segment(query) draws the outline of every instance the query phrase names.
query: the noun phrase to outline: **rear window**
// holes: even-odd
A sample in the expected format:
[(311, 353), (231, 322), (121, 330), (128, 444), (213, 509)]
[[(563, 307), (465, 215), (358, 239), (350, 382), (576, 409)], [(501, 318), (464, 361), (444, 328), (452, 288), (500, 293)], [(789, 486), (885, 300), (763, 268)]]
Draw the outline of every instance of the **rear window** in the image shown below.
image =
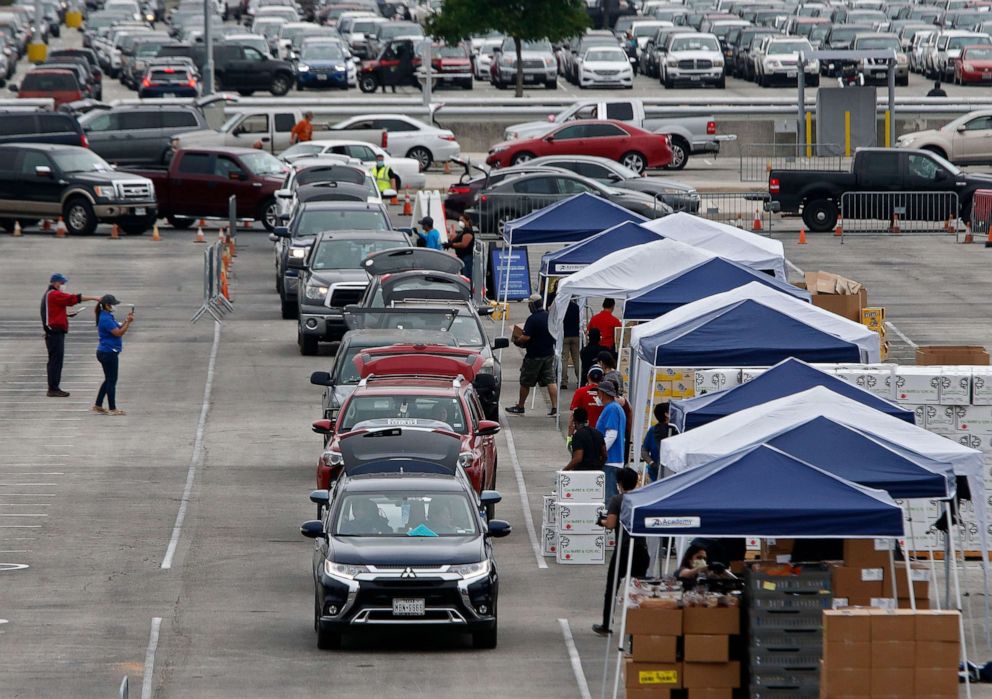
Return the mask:
[(78, 131), (75, 121), (70, 117), (66, 115), (48, 114), (39, 114), (37, 130), (42, 133), (74, 133)]
[(78, 84), (75, 78), (71, 74), (39, 73), (30, 72), (25, 76), (21, 86), (21, 91), (78, 91)]
[(154, 82), (183, 82), (189, 79), (187, 70), (166, 68), (167, 69), (155, 69), (150, 72), (150, 79)]
[(382, 212), (377, 209), (347, 210), (304, 210), (300, 217), (295, 236), (302, 237), (313, 236), (322, 231), (335, 230), (360, 230), (381, 231), (390, 230), (389, 224)]
[(352, 183), (353, 184), (364, 184), (366, 173), (355, 168), (339, 167), (329, 166), (331, 167), (315, 167), (305, 170), (297, 175), (296, 182), (298, 186), (322, 182), (328, 182), (332, 181)]
[(35, 126), (34, 115), (30, 114), (2, 114), (0, 117), (0, 136), (10, 136), (29, 133), (33, 133), (37, 130)]
[(212, 174), (211, 162), (211, 157), (209, 154), (187, 153), (182, 155), (179, 167), (179, 172), (190, 174)]
[(162, 113), (162, 124), (164, 128), (179, 128), (196, 127), (198, 124), (196, 117), (193, 113), (185, 111), (166, 111)]

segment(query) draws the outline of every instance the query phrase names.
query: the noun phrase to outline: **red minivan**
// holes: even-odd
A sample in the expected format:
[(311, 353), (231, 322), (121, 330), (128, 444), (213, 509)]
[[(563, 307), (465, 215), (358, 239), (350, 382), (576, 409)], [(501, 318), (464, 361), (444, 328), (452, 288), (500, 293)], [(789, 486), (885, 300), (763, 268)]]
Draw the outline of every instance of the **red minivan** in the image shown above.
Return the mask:
[(29, 99), (50, 98), (54, 100), (54, 105), (57, 109), (63, 104), (81, 100), (84, 96), (75, 74), (68, 69), (55, 69), (35, 68), (26, 74), (20, 86), (13, 84), (9, 86), (10, 91), (17, 93), (19, 98)]

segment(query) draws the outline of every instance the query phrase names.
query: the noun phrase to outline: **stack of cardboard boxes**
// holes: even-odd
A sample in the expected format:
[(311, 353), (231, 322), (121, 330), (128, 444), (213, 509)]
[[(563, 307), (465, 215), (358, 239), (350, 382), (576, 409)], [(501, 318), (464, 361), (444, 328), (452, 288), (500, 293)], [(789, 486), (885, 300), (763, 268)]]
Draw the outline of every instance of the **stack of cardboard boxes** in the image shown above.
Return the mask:
[(736, 638), (740, 632), (740, 607), (701, 607), (673, 608), (671, 601), (649, 600), (628, 611), (626, 629), (629, 634), (629, 646), (624, 668), (627, 699), (729, 699), (741, 683), (741, 662), (732, 660)]
[(851, 609), (825, 611), (823, 619), (824, 648), (822, 664), (820, 692), (821, 699), (851, 699), (855, 697), (925, 697), (929, 699), (951, 699), (958, 696), (958, 665), (960, 657), (959, 613), (955, 611)]
[[(832, 568), (832, 589), (834, 597), (834, 606), (838, 608), (848, 606), (890, 608), (894, 606), (893, 595), (892, 567), (889, 552), (895, 543), (890, 539), (851, 539), (844, 542), (844, 564)], [(930, 570), (925, 564), (913, 563), (910, 568), (917, 609), (929, 609), (929, 594)], [(907, 609), (911, 607), (905, 562), (895, 562), (895, 590), (899, 608)]]
[(613, 546), (613, 535), (596, 523), (603, 508), (605, 477), (602, 471), (559, 471), (556, 475), (554, 494), (544, 496), (542, 531), (543, 556), (554, 557), (560, 564), (601, 564), (605, 562), (607, 549)]

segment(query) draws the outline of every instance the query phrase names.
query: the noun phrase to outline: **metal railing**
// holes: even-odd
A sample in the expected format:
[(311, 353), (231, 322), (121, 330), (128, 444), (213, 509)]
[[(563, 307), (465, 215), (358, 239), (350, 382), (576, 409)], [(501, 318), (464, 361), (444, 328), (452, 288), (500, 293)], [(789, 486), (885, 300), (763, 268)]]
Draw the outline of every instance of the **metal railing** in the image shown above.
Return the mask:
[(771, 211), (766, 211), (765, 203), (771, 199), (767, 192), (699, 192), (700, 204), (697, 215), (703, 218), (730, 225), (757, 233), (766, 233), (771, 230), (773, 220)]
[(230, 241), (218, 241), (204, 250), (203, 265), (203, 296), (202, 303), (191, 319), (192, 324), (196, 322), (205, 314), (209, 314), (215, 322), (220, 323), (225, 315), (235, 309), (229, 299), (228, 278), (230, 263)]
[(841, 155), (833, 154), (843, 151), (843, 147), (835, 144), (797, 144), (774, 143), (772, 144), (741, 144), (739, 169), (741, 182), (767, 182), (769, 171), (776, 170), (837, 171), (846, 169), (850, 159), (846, 159)]
[(841, 196), (842, 235), (956, 235), (960, 232), (959, 200), (956, 192), (846, 192)]
[(990, 231), (990, 224), (992, 224), (992, 189), (982, 189), (975, 191), (972, 200), (972, 204), (969, 221), (972, 235), (978, 240), (987, 239)]

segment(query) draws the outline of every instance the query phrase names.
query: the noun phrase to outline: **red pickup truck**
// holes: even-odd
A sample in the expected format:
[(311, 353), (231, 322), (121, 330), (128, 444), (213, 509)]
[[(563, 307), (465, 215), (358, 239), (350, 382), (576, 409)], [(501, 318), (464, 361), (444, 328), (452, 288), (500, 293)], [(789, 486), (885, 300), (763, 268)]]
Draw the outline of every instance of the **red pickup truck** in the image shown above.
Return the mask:
[(277, 224), (278, 207), (274, 193), (282, 186), (286, 169), (286, 165), (267, 152), (250, 148), (218, 147), (176, 150), (168, 165), (118, 169), (149, 178), (154, 184), (159, 216), (166, 218), (174, 228), (190, 228), (198, 218), (228, 218), (228, 198), (234, 194), (237, 199), (237, 219), (258, 219), (271, 232)]

